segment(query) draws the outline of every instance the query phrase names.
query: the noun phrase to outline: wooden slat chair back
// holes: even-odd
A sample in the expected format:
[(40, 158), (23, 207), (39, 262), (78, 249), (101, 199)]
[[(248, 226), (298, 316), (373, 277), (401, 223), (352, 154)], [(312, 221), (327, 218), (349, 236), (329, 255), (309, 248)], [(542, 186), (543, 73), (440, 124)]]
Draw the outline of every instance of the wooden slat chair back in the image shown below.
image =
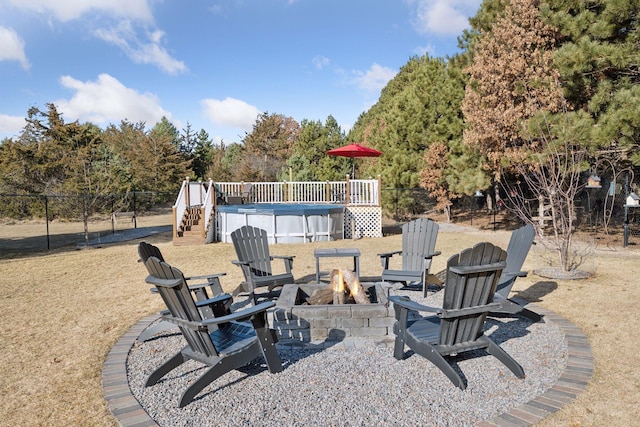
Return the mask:
[[(206, 318), (225, 315), (230, 313), (230, 308), (233, 301), (232, 296), (224, 293), (219, 278), (226, 273), (216, 273), (208, 275), (188, 277), (184, 279), (188, 281), (188, 288), (195, 296), (197, 301), (196, 304), (202, 316)], [(164, 263), (165, 260), (160, 250), (157, 246), (141, 241), (138, 245), (138, 252), (139, 260), (147, 267), (146, 261), (150, 258), (155, 257)], [(159, 333), (167, 330), (174, 329), (174, 325), (167, 322), (159, 322), (148, 328), (138, 337), (138, 341), (145, 341)], [(204, 280), (203, 282), (197, 283), (192, 283), (192, 280)], [(157, 288), (153, 287), (151, 292), (157, 292)]]
[[(401, 282), (406, 284), (413, 283), (421, 283), (423, 288), (423, 292), (426, 292), (426, 276), (429, 272), (433, 257), (439, 255), (440, 251), (435, 251), (436, 242), (439, 229), (439, 225), (433, 220), (425, 218), (420, 218), (402, 225), (402, 250), (380, 254), (383, 271), (381, 276), (383, 281)], [(390, 260), (392, 256), (398, 254), (402, 257), (402, 266), (400, 270), (390, 268)]]
[[(484, 326), (487, 314), (498, 305), (492, 302), (500, 275), (506, 264), (507, 252), (487, 242), (482, 242), (453, 256), (447, 262), (446, 282), (442, 308), (434, 308), (415, 303), (406, 297), (392, 296), (388, 299), (393, 303), (396, 319), (394, 330), (396, 336), (394, 355), (399, 360), (403, 358), (405, 345), (432, 362), (457, 386), (462, 389), (466, 389), (466, 384), (444, 357), (472, 350), (484, 349), (501, 361), (518, 377), (524, 377), (524, 372), (519, 364), (488, 337), (484, 335)], [(435, 315), (423, 317), (410, 321), (408, 315), (410, 310), (435, 313)]]
[[(199, 280), (206, 280), (206, 282), (197, 284), (189, 283), (189, 287), (194, 293), (199, 301), (222, 294), (223, 290), (219, 278), (227, 274), (225, 273), (214, 273), (214, 274), (186, 277), (186, 281)], [(145, 263), (148, 258), (155, 257), (164, 262), (166, 261), (158, 247), (149, 243), (143, 241), (138, 243), (138, 253), (140, 262)], [(208, 286), (209, 292), (205, 291)]]
[(188, 360), (193, 359), (211, 367), (202, 376), (185, 390), (178, 405), (182, 407), (191, 402), (200, 391), (217, 378), (232, 370), (237, 369), (262, 356), (265, 360), (270, 373), (282, 372), (282, 364), (275, 347), (277, 339), (273, 330), (269, 329), (267, 319), (267, 310), (276, 304), (272, 302), (266, 302), (247, 309), (220, 317), (203, 319), (188, 287), (182, 272), (157, 258), (151, 256), (146, 263), (149, 274), (147, 282), (154, 285), (162, 297), (169, 311), (163, 315), (162, 319), (177, 325), (187, 343), (185, 347), (155, 370), (149, 377), (145, 386), (155, 385), (168, 373)]
[[(242, 268), (245, 281), (238, 286), (233, 292), (233, 296), (241, 292), (249, 292), (255, 301), (255, 288), (267, 286), (270, 293), (276, 287), (295, 282), (292, 274), (293, 260), (294, 256), (274, 256), (270, 255), (267, 235), (266, 231), (257, 227), (247, 226), (243, 226), (231, 233), (231, 237), (236, 253), (238, 259), (231, 262)], [(284, 264), (284, 273), (277, 274), (273, 274), (272, 263), (273, 259), (282, 259)]]
[(165, 260), (159, 248), (156, 246), (143, 241), (138, 243), (138, 252), (139, 258), (142, 263), (145, 263), (147, 259), (151, 257), (156, 257), (162, 261), (166, 261)]
[(249, 183), (245, 183), (243, 186), (241, 196), (243, 205), (244, 204), (251, 203), (253, 200), (253, 184)]
[(535, 236), (535, 230), (532, 224), (527, 224), (513, 231), (507, 249), (507, 253), (506, 266), (502, 274), (498, 284), (494, 301), (500, 303), (500, 307), (493, 311), (494, 314), (521, 314), (535, 321), (540, 321), (542, 316), (528, 309), (509, 299), (509, 295), (514, 284), (517, 278), (526, 276), (527, 272), (522, 270), (524, 262), (534, 242)]
[(439, 226), (435, 221), (429, 219), (421, 218), (403, 225), (402, 263), (402, 270), (420, 270), (423, 268), (428, 271), (430, 269), (432, 258), (425, 258), (425, 254), (433, 254), (435, 249)]
[(239, 261), (244, 262), (250, 262), (250, 269), (252, 276), (258, 277), (271, 276), (272, 274), (271, 262), (266, 231), (256, 227), (244, 226), (234, 231), (231, 235), (233, 244)]
[(525, 260), (534, 242), (535, 232), (533, 225), (528, 224), (513, 231), (507, 249), (507, 264), (503, 272), (496, 292), (507, 299), (517, 277), (521, 277), (526, 276), (527, 272), (521, 271)]

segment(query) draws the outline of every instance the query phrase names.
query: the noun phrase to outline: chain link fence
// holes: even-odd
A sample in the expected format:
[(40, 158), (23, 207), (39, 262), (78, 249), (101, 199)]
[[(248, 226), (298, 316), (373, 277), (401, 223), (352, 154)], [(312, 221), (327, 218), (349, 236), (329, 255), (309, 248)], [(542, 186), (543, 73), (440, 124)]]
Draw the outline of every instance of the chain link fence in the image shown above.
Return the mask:
[[(622, 237), (626, 230), (626, 237), (632, 245), (640, 239), (640, 207), (625, 207), (625, 196), (620, 189), (613, 192), (608, 188), (585, 189), (578, 193), (575, 202), (575, 225), (578, 231)], [(454, 201), (451, 207), (451, 221), (458, 224), (474, 226), (482, 225), (483, 228), (496, 230), (511, 229), (522, 222), (512, 214), (500, 203), (492, 210), (485, 197), (463, 196)], [(407, 189), (393, 188), (381, 189), (383, 210), (385, 217), (397, 223), (403, 223), (419, 217), (441, 216), (442, 212), (435, 209), (436, 201), (428, 196), (427, 190), (420, 188)], [(538, 201), (532, 200), (528, 207), (532, 217), (538, 216)]]
[(171, 225), (171, 206), (175, 198), (175, 193), (146, 192), (135, 192), (95, 196), (85, 195), (34, 195), (0, 194), (0, 257), (8, 257), (37, 252), (69, 246), (73, 246), (127, 229), (148, 226)]
[[(176, 197), (175, 193), (145, 192), (130, 192), (125, 194), (97, 196), (79, 195), (30, 195), (0, 194), (0, 257), (14, 256), (81, 244), (87, 240), (93, 240), (131, 228), (166, 225), (172, 225), (171, 207)], [(617, 195), (615, 199), (607, 198), (607, 189), (584, 189), (576, 198), (576, 225), (579, 231), (588, 231), (594, 234), (607, 234), (622, 237), (626, 230), (625, 239), (632, 245), (640, 238), (640, 208), (625, 208), (624, 196)], [(423, 188), (383, 188), (381, 192), (383, 211), (387, 223), (401, 224), (419, 217), (434, 217), (442, 219), (442, 212), (436, 209), (436, 203)], [(451, 219), (453, 223), (496, 230), (512, 228), (521, 222), (505, 208), (489, 209), (484, 198), (465, 196), (454, 201), (451, 210)], [(533, 205), (530, 208), (534, 217), (538, 206)], [(609, 205), (608, 213), (605, 218), (605, 207)], [(85, 229), (85, 215), (87, 220)]]

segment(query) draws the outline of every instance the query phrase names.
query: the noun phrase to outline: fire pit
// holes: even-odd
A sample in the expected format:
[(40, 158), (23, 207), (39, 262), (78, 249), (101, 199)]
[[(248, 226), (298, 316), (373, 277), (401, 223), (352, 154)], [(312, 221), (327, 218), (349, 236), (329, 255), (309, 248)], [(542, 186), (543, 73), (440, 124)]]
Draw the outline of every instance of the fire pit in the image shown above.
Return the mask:
[(292, 284), (284, 286), (278, 299), (273, 315), (273, 326), (281, 339), (289, 339), (310, 342), (352, 337), (380, 339), (393, 334), (392, 328), (394, 323), (393, 310), (387, 305), (387, 296), (385, 290), (380, 283), (361, 283), (369, 302), (361, 304), (352, 303), (352, 298), (345, 298), (345, 303), (334, 303), (333, 297), (330, 303), (314, 305), (309, 305), (307, 301), (313, 296), (326, 290), (328, 284)]

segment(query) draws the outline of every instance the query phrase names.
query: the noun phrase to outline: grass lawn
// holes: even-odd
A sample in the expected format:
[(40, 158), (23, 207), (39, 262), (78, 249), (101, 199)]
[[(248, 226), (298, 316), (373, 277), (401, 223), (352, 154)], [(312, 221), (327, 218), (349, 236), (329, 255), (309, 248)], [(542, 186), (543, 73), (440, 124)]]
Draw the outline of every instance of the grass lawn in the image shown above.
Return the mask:
[[(144, 280), (147, 271), (137, 261), (137, 241), (130, 241), (97, 248), (80, 250), (69, 247), (33, 255), (0, 258), (0, 322), (3, 350), (0, 356), (0, 386), (3, 398), (0, 404), (0, 426), (107, 426), (116, 425), (102, 397), (101, 370), (106, 355), (115, 341), (140, 318), (163, 309), (161, 299), (151, 294)], [(640, 315), (635, 303), (640, 300), (640, 248), (597, 247), (588, 264), (595, 274), (592, 278), (578, 281), (548, 280), (532, 274), (515, 282), (515, 293), (563, 316), (581, 328), (591, 342), (595, 360), (595, 373), (585, 392), (572, 403), (543, 421), (542, 426), (636, 426), (640, 415), (640, 355), (636, 333), (640, 328)], [(217, 272), (228, 272), (221, 280), (227, 290), (234, 288), (241, 279), (241, 270), (230, 263), (235, 256), (232, 244), (218, 243), (201, 246), (173, 246), (169, 232), (146, 239), (161, 248), (166, 259), (189, 275)], [(401, 235), (380, 238), (272, 246), (272, 254), (296, 255), (293, 272), (296, 279), (312, 278), (315, 274), (314, 248), (323, 247), (358, 247), (362, 253), (360, 260), (362, 277), (378, 277), (382, 269), (377, 254), (401, 247)], [(440, 232), (436, 248), (444, 254), (434, 259), (433, 272), (445, 267), (447, 257), (480, 241), (489, 241), (506, 248), (510, 231), (468, 231), (461, 232)], [(529, 271), (542, 266), (549, 254), (539, 247), (532, 250), (524, 266)], [(11, 226), (1, 225), (0, 241), (10, 240)], [(343, 260), (348, 268), (350, 258), (336, 260), (336, 267)]]

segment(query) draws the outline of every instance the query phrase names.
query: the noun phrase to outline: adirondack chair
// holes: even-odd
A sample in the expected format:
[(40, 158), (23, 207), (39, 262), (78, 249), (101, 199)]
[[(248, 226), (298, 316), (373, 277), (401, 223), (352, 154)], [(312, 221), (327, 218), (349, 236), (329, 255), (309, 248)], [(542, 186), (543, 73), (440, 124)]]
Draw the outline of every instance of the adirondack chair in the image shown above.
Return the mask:
[(245, 183), (243, 186), (241, 196), (243, 205), (244, 204), (251, 203), (253, 200), (253, 184), (249, 183)]
[[(211, 296), (216, 296), (222, 294), (223, 290), (219, 278), (226, 275), (226, 273), (217, 273), (208, 275), (192, 276), (186, 277), (186, 281), (201, 280), (206, 280), (206, 282), (198, 283), (189, 283), (189, 287), (194, 293), (198, 301), (207, 299)], [(139, 261), (143, 263), (150, 257), (154, 256), (165, 262), (165, 260), (160, 250), (157, 246), (151, 244), (143, 241), (138, 244), (138, 249)], [(209, 288), (210, 296), (205, 288)]]
[[(381, 277), (383, 282), (390, 281), (401, 282), (407, 285), (410, 283), (421, 283), (423, 288), (423, 294), (426, 295), (427, 287), (426, 278), (430, 268), (433, 257), (441, 254), (441, 251), (434, 251), (439, 227), (437, 223), (430, 219), (421, 218), (402, 225), (402, 250), (379, 254), (383, 270)], [(392, 256), (400, 253), (402, 260), (402, 268), (399, 270), (390, 269), (390, 260)]]
[[(188, 287), (196, 297), (196, 304), (205, 319), (206, 318), (223, 316), (230, 313), (230, 308), (233, 301), (232, 296), (223, 292), (219, 278), (227, 273), (218, 273), (209, 275), (185, 277), (185, 280), (206, 280), (206, 282), (198, 283), (194, 284), (190, 283)], [(164, 262), (164, 258), (160, 250), (157, 246), (144, 242), (139, 242), (138, 247), (139, 262), (145, 263), (151, 257), (155, 257)], [(145, 341), (157, 334), (166, 330), (172, 329), (176, 326), (168, 322), (160, 322), (148, 328), (138, 337), (138, 341)], [(157, 292), (156, 288), (152, 288), (152, 292)], [(209, 288), (210, 295), (205, 289)]]
[(501, 305), (496, 309), (492, 310), (491, 314), (521, 314), (535, 321), (540, 321), (542, 316), (528, 309), (509, 299), (510, 292), (517, 278), (527, 276), (527, 271), (520, 271), (532, 245), (534, 244), (535, 232), (533, 225), (528, 224), (515, 230), (512, 234), (507, 249), (506, 267), (503, 271), (499, 281), (493, 302), (497, 302)]
[[(447, 265), (446, 282), (444, 293), (443, 308), (436, 308), (422, 305), (402, 296), (392, 296), (388, 298), (393, 304), (396, 321), (394, 328), (395, 338), (394, 357), (399, 360), (404, 359), (404, 346), (407, 346), (436, 365), (455, 385), (464, 391), (466, 384), (444, 357), (473, 350), (484, 349), (503, 363), (519, 378), (524, 378), (524, 372), (521, 366), (499, 346), (483, 333), (485, 320), (488, 312), (498, 307), (498, 303), (491, 303), (501, 272), (505, 268), (507, 252), (485, 241), (449, 258)], [(411, 320), (408, 311), (427, 312), (436, 314)]]
[(268, 301), (240, 311), (220, 317), (203, 319), (193, 299), (182, 272), (155, 257), (150, 257), (145, 264), (150, 274), (145, 281), (154, 285), (167, 305), (168, 313), (163, 315), (163, 319), (177, 325), (188, 344), (159, 367), (148, 377), (145, 386), (151, 386), (157, 383), (168, 373), (186, 361), (193, 359), (210, 367), (202, 376), (185, 390), (180, 399), (179, 406), (184, 407), (194, 399), (197, 394), (213, 381), (226, 373), (239, 368), (262, 356), (266, 362), (269, 372), (274, 373), (282, 371), (282, 363), (275, 346), (277, 339), (274, 331), (268, 327), (267, 310), (275, 306), (275, 302)]
[[(267, 286), (270, 293), (275, 288), (282, 285), (294, 283), (294, 279), (291, 272), (293, 263), (293, 256), (270, 256), (267, 235), (265, 230), (256, 227), (248, 226), (243, 226), (231, 233), (231, 236), (238, 260), (233, 260), (232, 263), (242, 268), (245, 280), (231, 293), (235, 296), (241, 292), (248, 292), (255, 301), (255, 288)], [(285, 272), (280, 274), (273, 274), (271, 262), (276, 259), (282, 259), (284, 263), (284, 268)]]

